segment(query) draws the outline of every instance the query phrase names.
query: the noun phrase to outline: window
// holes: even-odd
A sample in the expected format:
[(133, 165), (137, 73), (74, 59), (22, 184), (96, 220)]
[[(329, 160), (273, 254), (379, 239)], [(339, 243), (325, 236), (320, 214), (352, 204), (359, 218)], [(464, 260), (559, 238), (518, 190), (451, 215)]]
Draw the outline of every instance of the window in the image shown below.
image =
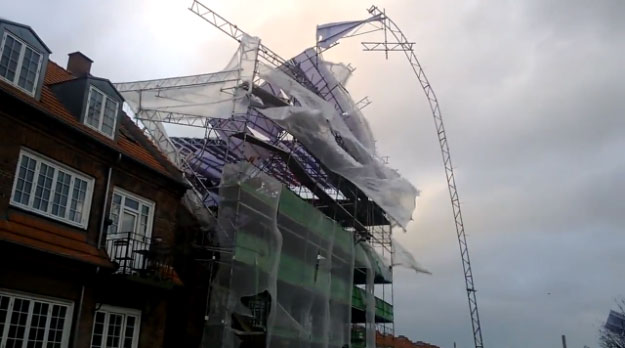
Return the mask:
[(43, 299), (26, 295), (16, 294), (0, 291), (0, 347), (13, 348), (19, 347), (36, 348), (42, 347), (59, 348), (64, 348), (68, 346), (69, 332), (71, 323), (72, 307), (71, 302)]
[(110, 216), (111, 224), (109, 228), (106, 240), (106, 245), (107, 251), (112, 261), (118, 265), (117, 273), (126, 274), (134, 274), (146, 269), (149, 259), (146, 255), (148, 255), (151, 248), (151, 236), (154, 213), (154, 203), (141, 197), (115, 187), (111, 204)]
[(115, 187), (111, 207), (110, 218), (112, 222), (109, 228), (109, 235), (131, 233), (137, 238), (147, 242), (151, 236), (154, 211), (154, 203), (146, 199)]
[(94, 348), (136, 348), (138, 344), (139, 331), (140, 327), (140, 311), (131, 309), (103, 305), (96, 311), (93, 329), (91, 347)]
[(116, 121), (117, 117), (118, 103), (104, 94), (104, 93), (92, 86), (91, 86), (89, 91), (88, 102), (85, 117), (85, 124), (112, 138), (114, 134)]
[(0, 57), (0, 77), (30, 94), (34, 95), (41, 67), (42, 55), (11, 34), (5, 31), (2, 42)]
[(67, 167), (22, 148), (16, 172), (11, 200), (12, 205), (58, 220), (83, 228), (87, 228), (94, 180)]

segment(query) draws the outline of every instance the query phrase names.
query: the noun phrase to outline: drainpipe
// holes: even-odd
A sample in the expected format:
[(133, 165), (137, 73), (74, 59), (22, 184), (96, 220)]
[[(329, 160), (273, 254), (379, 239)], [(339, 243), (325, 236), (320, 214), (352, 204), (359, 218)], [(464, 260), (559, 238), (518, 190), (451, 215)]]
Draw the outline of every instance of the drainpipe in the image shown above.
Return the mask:
[[(110, 187), (112, 172), (113, 168), (111, 165), (108, 169), (108, 172), (106, 186), (104, 199), (104, 203), (102, 209), (100, 226), (98, 240), (97, 244), (97, 248), (100, 249), (102, 244), (102, 240), (105, 232), (105, 223), (107, 220), (106, 212), (108, 203), (108, 198)], [(121, 161), (122, 157), (121, 153), (118, 153), (118, 157), (115, 163), (119, 163)]]
[[(109, 165), (107, 176), (106, 186), (105, 190), (104, 199), (104, 203), (102, 209), (100, 225), (98, 239), (96, 247), (99, 249), (101, 248), (105, 227), (105, 223), (107, 219), (106, 214), (106, 210), (107, 206), (113, 167)], [(81, 293), (78, 306), (77, 313), (74, 324), (74, 336), (73, 347), (76, 348), (78, 347), (78, 332), (82, 311), (84, 297), (85, 287), (84, 282), (81, 287)], [(115, 163), (119, 163), (122, 158), (122, 154), (118, 153), (117, 159)], [(95, 271), (97, 275), (101, 269), (97, 266)]]
[(84, 283), (81, 287), (81, 293), (77, 310), (77, 314), (74, 323), (73, 347), (76, 348), (78, 347), (78, 340), (79, 336), (78, 332), (81, 316), (83, 304), (84, 294), (85, 290), (85, 286)]

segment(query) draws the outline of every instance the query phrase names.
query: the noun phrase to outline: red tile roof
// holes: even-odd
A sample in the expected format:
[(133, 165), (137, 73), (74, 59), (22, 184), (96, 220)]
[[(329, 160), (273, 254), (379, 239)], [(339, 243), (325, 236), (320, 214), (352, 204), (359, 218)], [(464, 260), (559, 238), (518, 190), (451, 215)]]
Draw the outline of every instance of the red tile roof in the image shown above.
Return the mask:
[(420, 341), (414, 342), (408, 338), (402, 335), (398, 336), (394, 336), (391, 334), (384, 334), (377, 331), (376, 334), (376, 345), (379, 346), (395, 348), (439, 348), (439, 346), (434, 345), (424, 342)]
[(104, 251), (98, 249), (94, 246), (87, 243), (86, 234), (60, 227), (53, 223), (23, 215), (21, 213), (11, 212), (7, 220), (0, 220), (0, 240), (29, 247), (35, 249), (99, 266), (113, 269), (113, 265)]
[(95, 139), (154, 170), (181, 183), (182, 179), (180, 171), (162, 154), (124, 112), (121, 118), (119, 135), (116, 141), (111, 139), (79, 122), (76, 116), (71, 114), (56, 97), (48, 85), (75, 79), (73, 75), (52, 61), (49, 61), (44, 79), (44, 84), (39, 101), (4, 81), (0, 81), (0, 88), (12, 94), (16, 97), (44, 111), (81, 132), (86, 133)]
[(66, 81), (71, 80), (75, 78), (70, 72), (61, 67), (57, 64), (55, 62), (49, 61), (48, 64), (44, 84), (52, 84)]

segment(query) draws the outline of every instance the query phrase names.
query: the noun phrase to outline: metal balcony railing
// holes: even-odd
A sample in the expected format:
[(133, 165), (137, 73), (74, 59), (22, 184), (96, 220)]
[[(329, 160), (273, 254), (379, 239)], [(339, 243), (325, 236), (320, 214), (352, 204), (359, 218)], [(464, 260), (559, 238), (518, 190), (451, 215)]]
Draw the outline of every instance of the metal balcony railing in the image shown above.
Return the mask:
[(117, 267), (115, 274), (131, 275), (159, 280), (172, 281), (177, 278), (172, 263), (171, 252), (157, 239), (149, 238), (134, 232), (110, 233), (106, 239), (106, 250), (111, 260)]

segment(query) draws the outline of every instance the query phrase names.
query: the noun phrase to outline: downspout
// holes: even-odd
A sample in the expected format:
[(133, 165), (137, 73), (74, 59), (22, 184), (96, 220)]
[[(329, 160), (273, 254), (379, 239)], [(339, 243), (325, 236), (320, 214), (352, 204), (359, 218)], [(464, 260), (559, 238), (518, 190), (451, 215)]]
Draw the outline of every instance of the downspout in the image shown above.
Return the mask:
[[(107, 176), (106, 186), (105, 190), (104, 199), (104, 204), (102, 209), (100, 225), (97, 246), (96, 244), (97, 250), (101, 248), (102, 241), (105, 227), (106, 217), (106, 210), (107, 206), (113, 167), (109, 165)], [(78, 347), (78, 332), (82, 311), (84, 297), (85, 287), (84, 282), (81, 286), (81, 293), (77, 310), (77, 313), (74, 324), (74, 336), (73, 347), (76, 348)], [(120, 162), (122, 157), (121, 153), (118, 153), (116, 164)], [(100, 268), (98, 265), (96, 268), (96, 274), (100, 273), (99, 272)]]
[[(104, 235), (105, 229), (105, 224), (108, 219), (106, 214), (111, 180), (113, 167), (111, 165), (108, 169), (107, 181), (105, 190), (104, 203), (102, 209), (101, 217), (100, 228), (97, 245), (97, 248), (100, 249), (102, 245), (102, 240)], [(122, 158), (122, 154), (118, 152), (118, 157), (116, 163), (120, 162)]]
[(77, 314), (74, 323), (73, 347), (76, 348), (78, 347), (78, 340), (79, 336), (78, 332), (81, 314), (82, 312), (83, 302), (85, 289), (85, 285), (83, 283), (81, 287), (81, 292), (78, 306), (77, 310)]

